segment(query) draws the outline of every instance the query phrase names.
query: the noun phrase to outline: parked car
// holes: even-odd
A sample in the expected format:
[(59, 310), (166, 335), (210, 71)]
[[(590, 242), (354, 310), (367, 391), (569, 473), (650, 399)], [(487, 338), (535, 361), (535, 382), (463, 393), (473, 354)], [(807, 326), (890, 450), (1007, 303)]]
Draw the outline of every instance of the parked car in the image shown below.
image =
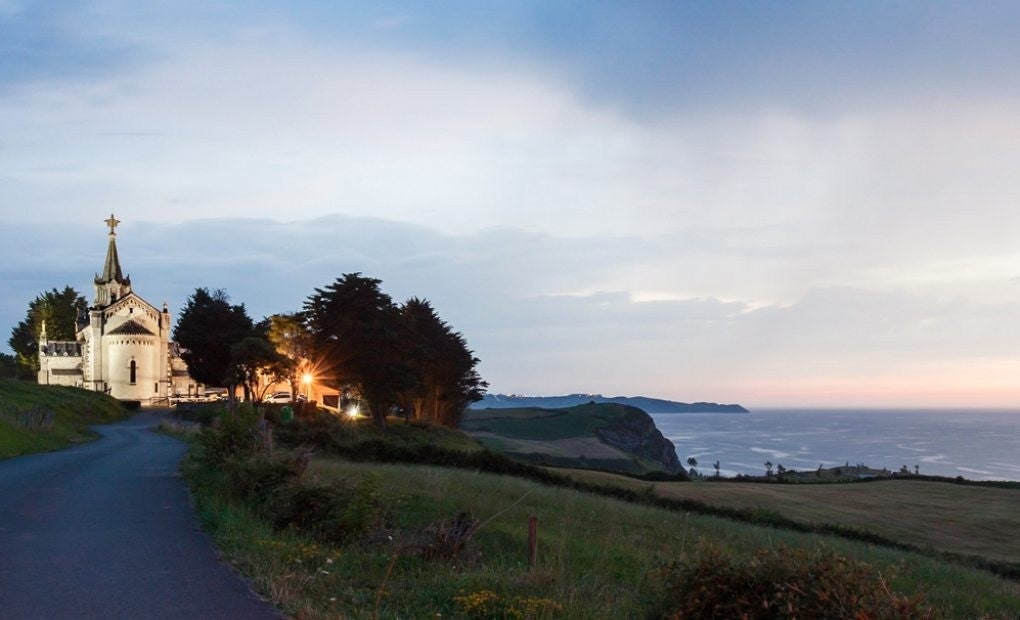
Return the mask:
[(278, 391), (266, 396), (263, 400), (264, 403), (290, 403), (293, 399), (290, 392), (282, 391)]

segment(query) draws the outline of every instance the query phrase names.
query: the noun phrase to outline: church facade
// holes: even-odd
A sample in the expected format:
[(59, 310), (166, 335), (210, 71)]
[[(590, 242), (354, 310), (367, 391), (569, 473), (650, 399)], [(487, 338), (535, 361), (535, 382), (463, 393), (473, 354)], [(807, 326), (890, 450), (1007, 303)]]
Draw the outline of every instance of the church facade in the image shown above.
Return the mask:
[(133, 292), (131, 280), (123, 274), (117, 250), (115, 229), (119, 223), (112, 214), (106, 222), (109, 228), (107, 253), (102, 273), (94, 276), (95, 297), (92, 305), (78, 319), (75, 341), (49, 341), (44, 323), (39, 340), (39, 384), (72, 386), (108, 393), (116, 398), (151, 403), (179, 395), (200, 396), (204, 387), (191, 379), (176, 343), (169, 340), (173, 321), (166, 303), (160, 310)]

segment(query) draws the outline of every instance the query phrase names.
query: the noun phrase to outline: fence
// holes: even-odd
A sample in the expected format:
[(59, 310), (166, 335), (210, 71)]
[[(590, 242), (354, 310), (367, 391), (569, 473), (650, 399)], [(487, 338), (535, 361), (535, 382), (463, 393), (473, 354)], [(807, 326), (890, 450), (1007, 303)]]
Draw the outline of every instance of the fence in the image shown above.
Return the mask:
[(52, 428), (55, 421), (55, 412), (38, 406), (27, 408), (20, 407), (9, 403), (2, 403), (0, 407), (0, 418), (11, 425), (35, 432), (47, 431)]

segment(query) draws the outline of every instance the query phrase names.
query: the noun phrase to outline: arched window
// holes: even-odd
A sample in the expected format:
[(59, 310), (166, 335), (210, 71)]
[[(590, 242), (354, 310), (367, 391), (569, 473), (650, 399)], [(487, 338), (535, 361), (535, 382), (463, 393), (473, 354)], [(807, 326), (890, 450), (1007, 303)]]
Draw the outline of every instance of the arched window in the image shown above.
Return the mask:
[(136, 362), (132, 359), (130, 362), (130, 384), (136, 384)]

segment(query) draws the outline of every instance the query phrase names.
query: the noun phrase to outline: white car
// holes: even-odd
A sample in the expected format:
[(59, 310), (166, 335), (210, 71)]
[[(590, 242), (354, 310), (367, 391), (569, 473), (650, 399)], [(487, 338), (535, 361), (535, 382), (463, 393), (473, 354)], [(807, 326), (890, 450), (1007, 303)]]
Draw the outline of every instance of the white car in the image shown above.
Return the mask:
[(290, 403), (293, 399), (290, 392), (282, 391), (278, 391), (266, 396), (263, 400), (264, 403)]

